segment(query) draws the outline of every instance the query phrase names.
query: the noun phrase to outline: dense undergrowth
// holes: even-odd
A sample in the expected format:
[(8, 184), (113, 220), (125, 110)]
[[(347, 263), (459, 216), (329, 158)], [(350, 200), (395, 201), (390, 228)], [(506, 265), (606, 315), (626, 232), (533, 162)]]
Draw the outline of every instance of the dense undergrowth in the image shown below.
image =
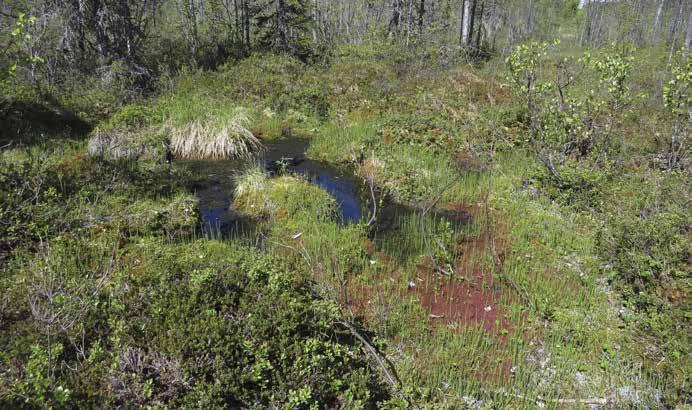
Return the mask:
[[(554, 100), (563, 66), (555, 63), (575, 52), (555, 49), (550, 57), (518, 52), (509, 63), (509, 79), (493, 60), (480, 67), (457, 63), (431, 69), (422, 58), (386, 47), (343, 48), (329, 63), (307, 65), (286, 57), (259, 54), (212, 71), (183, 71), (176, 78), (161, 79), (156, 94), (123, 107), (95, 108), (85, 119), (113, 110), (89, 135), (68, 126), (65, 137), (37, 142), (35, 134), (2, 151), (0, 178), (0, 253), (2, 268), (0, 311), (0, 402), (5, 406), (43, 407), (140, 406), (163, 407), (345, 408), (584, 407), (592, 404), (619, 407), (664, 407), (688, 402), (689, 173), (683, 160), (667, 167), (667, 133), (675, 121), (663, 106), (663, 88), (650, 74), (665, 65), (665, 57), (646, 51), (628, 51), (655, 63), (648, 67), (615, 50), (582, 58), (586, 68), (560, 105)], [(212, 130), (201, 145), (214, 140), (240, 110), (248, 117), (242, 131), (227, 133), (234, 142), (248, 135), (262, 143), (283, 138), (309, 138), (308, 157), (349, 169), (381, 206), (396, 204), (409, 211), (396, 214), (387, 234), (379, 223), (340, 224), (335, 200), (327, 192), (290, 173), (273, 177), (260, 168), (238, 169), (233, 207), (258, 223), (260, 250), (240, 240), (201, 238), (195, 186), (205, 177), (168, 164), (176, 134), (187, 135), (192, 123)], [(511, 83), (536, 64), (543, 64), (536, 89)], [(246, 138), (241, 155), (262, 149)], [(617, 90), (598, 87), (616, 75)]]

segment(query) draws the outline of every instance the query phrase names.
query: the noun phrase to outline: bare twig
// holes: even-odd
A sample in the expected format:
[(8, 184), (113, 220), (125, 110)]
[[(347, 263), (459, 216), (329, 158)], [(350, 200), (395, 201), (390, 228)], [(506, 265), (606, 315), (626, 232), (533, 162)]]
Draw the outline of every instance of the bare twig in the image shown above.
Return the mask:
[(376, 198), (375, 193), (374, 183), (369, 180), (368, 183), (370, 191), (372, 203), (372, 211), (371, 216), (367, 223), (367, 226), (370, 226), (375, 222), (377, 214), (377, 202)]
[(367, 226), (371, 226), (376, 220), (377, 216), (377, 199), (375, 194), (376, 184), (376, 175), (377, 159), (376, 161), (374, 150), (373, 150), (371, 155), (371, 159), (369, 168), (369, 171), (366, 166), (365, 179), (369, 187), (372, 203), (372, 210), (371, 215), (367, 223)]

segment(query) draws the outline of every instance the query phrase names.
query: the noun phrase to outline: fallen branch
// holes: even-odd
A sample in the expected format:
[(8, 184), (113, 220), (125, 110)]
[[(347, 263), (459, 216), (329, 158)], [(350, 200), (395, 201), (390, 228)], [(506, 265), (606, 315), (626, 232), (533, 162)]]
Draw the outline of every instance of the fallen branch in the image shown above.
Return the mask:
[(360, 332), (350, 323), (342, 318), (337, 322), (346, 328), (359, 340), (364, 344), (382, 369), (388, 382), (399, 394), (402, 394), (401, 389), (401, 382), (396, 375), (392, 376), (387, 367), (384, 360), (375, 347), (370, 344)]

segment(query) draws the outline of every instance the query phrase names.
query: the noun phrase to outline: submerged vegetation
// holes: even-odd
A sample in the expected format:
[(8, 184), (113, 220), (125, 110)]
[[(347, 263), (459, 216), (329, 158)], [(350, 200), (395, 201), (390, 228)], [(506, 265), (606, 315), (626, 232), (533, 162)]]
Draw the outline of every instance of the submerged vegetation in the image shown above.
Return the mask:
[[(0, 4), (0, 39), (6, 47), (0, 62), (0, 408), (241, 408), (446, 409), (469, 408), (685, 408), (689, 403), (690, 172), (689, 135), (692, 70), (689, 38), (682, 38), (686, 2), (587, 2), (583, 9), (577, 1), (416, 1), (348, 2), (350, 11), (332, 8), (337, 2), (180, 1), (176, 2), (85, 2), (68, 17), (41, 1)], [(57, 56), (33, 37), (51, 40), (60, 19), (66, 19), (65, 55)]]

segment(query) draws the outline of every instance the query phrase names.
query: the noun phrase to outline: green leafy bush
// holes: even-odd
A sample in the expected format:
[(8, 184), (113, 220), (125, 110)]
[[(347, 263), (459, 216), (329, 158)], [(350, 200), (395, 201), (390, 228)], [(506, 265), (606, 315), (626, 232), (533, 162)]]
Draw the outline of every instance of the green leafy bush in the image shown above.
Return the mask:
[[(0, 339), (3, 350), (0, 363), (13, 362), (19, 373), (4, 370), (0, 401), (5, 406), (18, 405), (28, 393), (36, 404), (77, 406), (254, 407), (321, 406), (333, 408), (372, 407), (389, 395), (361, 351), (361, 346), (349, 331), (337, 325), (340, 309), (332, 302), (315, 297), (304, 278), (287, 271), (269, 257), (249, 249), (205, 241), (181, 245), (167, 245), (159, 241), (148, 241), (114, 252), (104, 237), (91, 243), (80, 240), (54, 245), (47, 258), (20, 269), (15, 275), (30, 290), (53, 284), (60, 289), (53, 299), (46, 299), (42, 306), (53, 308), (64, 322), (41, 322), (41, 316), (22, 316), (9, 320), (9, 329), (26, 329), (22, 337), (26, 345), (17, 344), (14, 331), (4, 332)], [(62, 341), (62, 348), (35, 347), (30, 353), (29, 345), (43, 346), (46, 337), (33, 328), (34, 324), (52, 331), (52, 343)], [(53, 282), (47, 282), (34, 272), (44, 268), (49, 270)], [(70, 326), (72, 315), (79, 315), (79, 321)], [(9, 283), (2, 281), (4, 292)]]

